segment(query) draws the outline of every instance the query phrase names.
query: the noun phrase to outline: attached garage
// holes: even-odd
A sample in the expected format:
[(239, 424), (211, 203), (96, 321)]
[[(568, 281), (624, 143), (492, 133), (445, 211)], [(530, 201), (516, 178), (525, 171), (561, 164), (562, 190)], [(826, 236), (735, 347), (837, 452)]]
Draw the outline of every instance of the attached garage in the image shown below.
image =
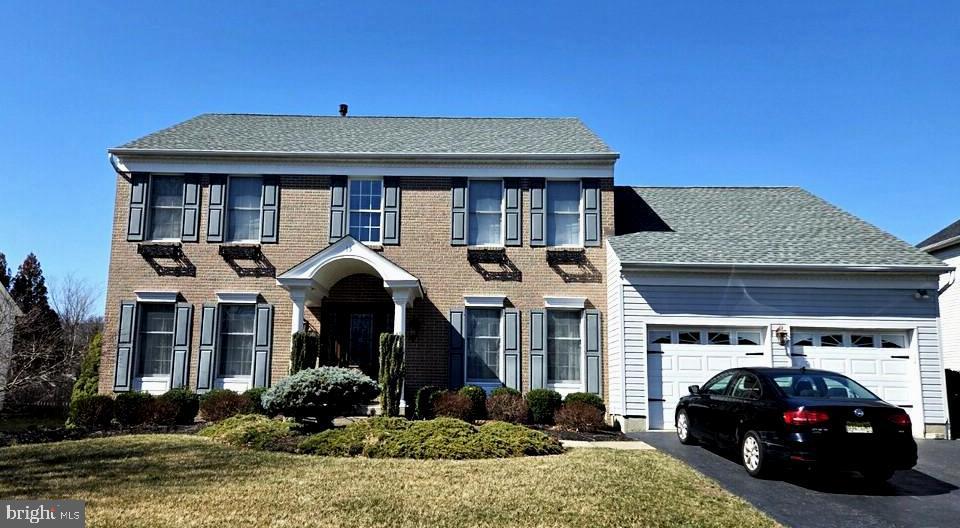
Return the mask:
[(608, 334), (607, 386), (611, 418), (627, 431), (673, 428), (675, 406), (690, 385), (701, 385), (724, 369), (741, 366), (802, 367), (830, 370), (848, 375), (890, 403), (903, 407), (911, 415), (915, 436), (946, 437), (948, 426), (937, 300), (939, 275), (953, 268), (797, 188), (634, 188), (617, 192), (617, 236), (607, 238)]

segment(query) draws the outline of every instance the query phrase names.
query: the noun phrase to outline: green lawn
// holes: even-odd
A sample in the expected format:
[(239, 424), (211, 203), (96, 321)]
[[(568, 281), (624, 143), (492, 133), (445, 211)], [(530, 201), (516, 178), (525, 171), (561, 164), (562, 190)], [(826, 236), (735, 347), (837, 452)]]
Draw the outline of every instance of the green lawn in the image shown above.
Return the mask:
[(329, 458), (254, 451), (222, 446), (200, 437), (180, 435), (142, 435), (0, 448), (0, 498), (79, 498), (87, 501), (88, 526), (452, 526), (665, 526), (777, 526), (772, 520), (674, 459), (655, 451), (574, 450), (564, 455), (501, 460), (431, 461)]

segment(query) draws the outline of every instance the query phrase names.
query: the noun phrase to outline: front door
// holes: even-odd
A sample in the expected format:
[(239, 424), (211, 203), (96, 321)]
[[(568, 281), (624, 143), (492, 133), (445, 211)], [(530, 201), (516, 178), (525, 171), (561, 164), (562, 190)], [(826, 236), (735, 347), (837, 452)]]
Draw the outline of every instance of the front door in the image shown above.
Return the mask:
[(320, 329), (321, 339), (326, 353), (324, 364), (358, 368), (376, 381), (379, 371), (379, 337), (381, 333), (390, 333), (393, 326), (393, 305), (384, 303), (348, 303), (324, 302), (321, 309), (320, 320)]
[(378, 368), (379, 364), (377, 349), (374, 336), (373, 313), (354, 313), (350, 315), (348, 350), (348, 360), (351, 365), (355, 365), (374, 379), (377, 379)]

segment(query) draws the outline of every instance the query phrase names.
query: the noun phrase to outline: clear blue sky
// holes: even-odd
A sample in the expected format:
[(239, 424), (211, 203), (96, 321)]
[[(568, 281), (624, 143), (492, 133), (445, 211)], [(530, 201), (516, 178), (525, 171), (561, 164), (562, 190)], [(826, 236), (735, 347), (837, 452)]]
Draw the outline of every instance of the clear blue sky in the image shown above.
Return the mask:
[(960, 4), (925, 2), (767, 2), (703, 2), (681, 6), (639, 3), (420, 2), (289, 2), (264, 7), (244, 2), (156, 2), (135, 8), (129, 3), (3, 2), (0, 6), (0, 244), (14, 268), (29, 251), (37, 252), (50, 281), (71, 272), (105, 287), (115, 181), (104, 150), (202, 112), (335, 113), (339, 102), (349, 102), (352, 115), (579, 116), (622, 155), (616, 170), (619, 185), (800, 185), (914, 244), (960, 217)]

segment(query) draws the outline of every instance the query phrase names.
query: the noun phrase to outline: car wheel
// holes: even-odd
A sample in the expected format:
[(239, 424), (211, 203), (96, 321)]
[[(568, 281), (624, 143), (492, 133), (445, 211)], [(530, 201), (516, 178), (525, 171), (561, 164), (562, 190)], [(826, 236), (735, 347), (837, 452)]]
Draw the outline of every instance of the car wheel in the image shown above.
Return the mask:
[(871, 468), (871, 469), (860, 470), (861, 475), (867, 480), (872, 482), (879, 483), (885, 482), (892, 478), (894, 471), (893, 469), (885, 468)]
[(688, 445), (694, 445), (697, 443), (695, 438), (692, 435), (690, 431), (690, 423), (686, 411), (682, 410), (677, 413), (676, 424), (676, 430), (679, 441), (683, 444)]
[(746, 470), (751, 476), (759, 478), (768, 476), (771, 472), (771, 465), (765, 458), (766, 455), (764, 445), (758, 433), (754, 431), (750, 431), (745, 434), (741, 443), (741, 460)]

